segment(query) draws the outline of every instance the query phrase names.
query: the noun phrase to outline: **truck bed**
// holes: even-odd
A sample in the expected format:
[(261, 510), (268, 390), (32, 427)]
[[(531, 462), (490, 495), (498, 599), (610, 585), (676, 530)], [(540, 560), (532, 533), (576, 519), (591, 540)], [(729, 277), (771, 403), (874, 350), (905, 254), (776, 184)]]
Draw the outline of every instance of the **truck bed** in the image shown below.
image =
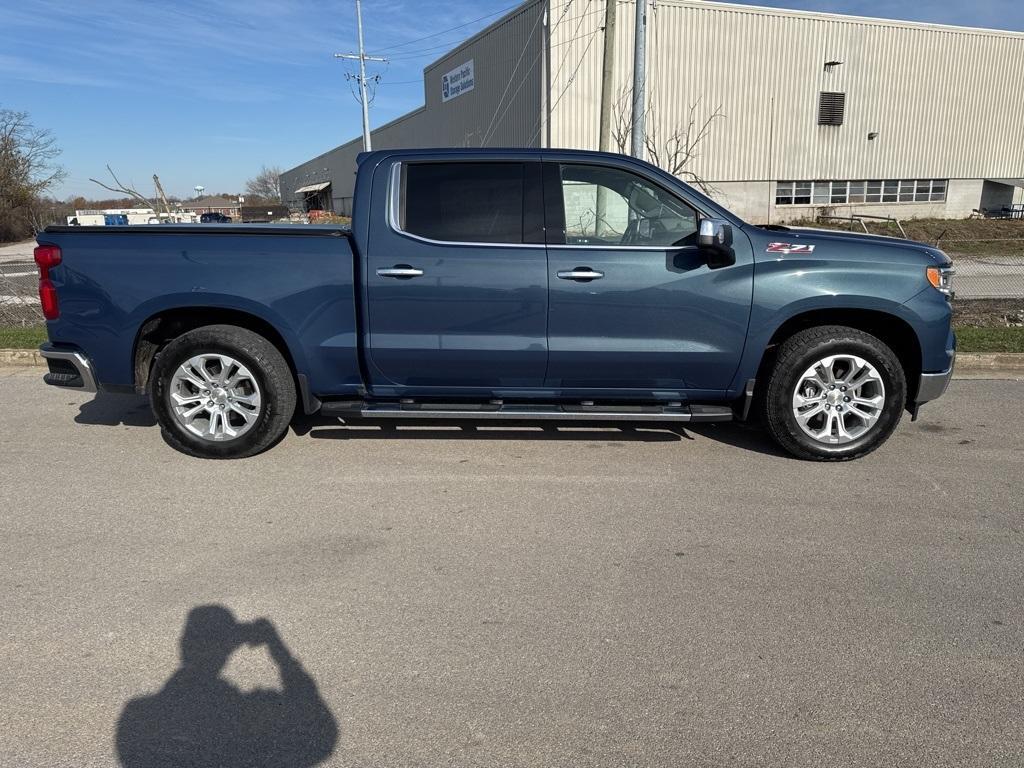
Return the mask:
[(296, 370), (304, 373), (313, 392), (344, 395), (358, 392), (362, 385), (357, 349), (354, 257), (348, 231), (335, 226), (259, 225), (196, 225), (188, 224), (121, 227), (54, 226), (39, 235), (38, 242), (61, 247), (63, 262), (50, 273), (60, 295), (61, 315), (48, 325), (51, 342), (88, 346), (97, 378), (107, 389), (131, 389), (135, 380), (133, 368), (136, 346), (148, 323), (165, 313), (216, 309), (216, 314), (242, 313), (258, 320), (275, 330), (286, 344)]

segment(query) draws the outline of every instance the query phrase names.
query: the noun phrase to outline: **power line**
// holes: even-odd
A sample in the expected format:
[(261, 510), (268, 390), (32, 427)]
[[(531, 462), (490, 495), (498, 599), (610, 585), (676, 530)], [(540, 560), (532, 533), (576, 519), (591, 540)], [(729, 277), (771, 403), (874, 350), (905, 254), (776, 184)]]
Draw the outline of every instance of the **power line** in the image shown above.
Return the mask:
[[(522, 59), (525, 54), (537, 25), (546, 15), (546, 9), (541, 13), (527, 37), (527, 41), (498, 103), (488, 128), (484, 133), (480, 145), (485, 145), (492, 132), (492, 128), (496, 128), (495, 121), (498, 117), (498, 114), (508, 90), (511, 85)], [(548, 34), (549, 40), (560, 24), (567, 16), (575, 0), (568, 0), (565, 5), (560, 16), (550, 28)], [(514, 99), (525, 83), (525, 75), (509, 103), (501, 113), (502, 120), (514, 102)], [(526, 73), (531, 72), (536, 65), (543, 51), (542, 46)]]
[(369, 122), (368, 107), (367, 78), (365, 68), (365, 62), (369, 60), (373, 61), (386, 62), (385, 58), (377, 56), (370, 56), (365, 54), (361, 8), (361, 0), (356, 0), (355, 4), (357, 20), (358, 40), (358, 54), (352, 54), (348, 53), (344, 54), (338, 53), (334, 54), (335, 58), (346, 59), (357, 59), (359, 63), (359, 70), (358, 81), (360, 89), (360, 98), (362, 114), (363, 144), (364, 151), (372, 150)]
[[(554, 75), (550, 77), (550, 82), (557, 82), (559, 74), (560, 74), (571, 51), (570, 50), (566, 50)], [(572, 39), (576, 39), (587, 13), (583, 13), (578, 17), (579, 21), (572, 33)], [(587, 7), (589, 8), (593, 0), (588, 0)], [(553, 28), (552, 33), (555, 32)]]
[[(552, 104), (548, 110), (549, 115), (555, 109), (574, 82), (577, 74), (594, 40), (601, 29), (591, 32), (588, 41), (572, 73), (558, 97)], [(539, 124), (530, 141), (531, 145), (539, 135), (545, 124), (545, 116), (542, 114)]]
[[(451, 41), (426, 48), (409, 51), (401, 51), (388, 57), (393, 61), (420, 58), (424, 56), (456, 46), (465, 42), (465, 38), (456, 38)], [(603, 10), (592, 11), (565, 19), (566, 21), (570, 22), (603, 12)], [(550, 47), (556, 47), (572, 41), (565, 41)], [(553, 26), (552, 31), (557, 27), (562, 18)], [(386, 48), (378, 50), (383, 51), (391, 50)]]
[[(481, 145), (485, 145), (497, 118), (500, 109), (506, 95), (511, 86), (516, 74), (530, 44), (537, 27), (544, 18), (546, 14), (546, 8), (541, 8), (536, 20), (530, 31), (526, 37), (526, 41), (510, 77), (499, 99), (495, 110), (487, 129), (484, 133), (481, 141)], [(537, 60), (541, 54), (539, 53), (530, 67), (531, 71)], [(572, 0), (569, 0), (563, 15), (571, 5)], [(515, 92), (518, 93), (519, 89)]]
[[(494, 133), (491, 130), (492, 126), (495, 132), (502, 121), (514, 104), (514, 100), (527, 81), (527, 77), (536, 66), (541, 56), (541, 52), (538, 52), (528, 69), (525, 72), (517, 88), (516, 88), (497, 121), (492, 124), (485, 133), (481, 142), (482, 146), (486, 144), (487, 139)], [(501, 101), (499, 101), (498, 108), (501, 108)]]
[(485, 15), (459, 25), (428, 35), (401, 43), (379, 49), (381, 51), (388, 51), (445, 34), (445, 33), (460, 29), (474, 24), (478, 22), (507, 12), (519, 7), (519, 3)]

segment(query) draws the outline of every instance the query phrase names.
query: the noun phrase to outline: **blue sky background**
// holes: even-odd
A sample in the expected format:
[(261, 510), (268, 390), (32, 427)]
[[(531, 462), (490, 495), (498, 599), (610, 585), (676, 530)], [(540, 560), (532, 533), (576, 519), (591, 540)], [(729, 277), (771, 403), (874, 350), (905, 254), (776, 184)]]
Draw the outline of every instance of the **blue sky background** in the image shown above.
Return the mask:
[[(173, 3), (133, 0), (0, 0), (0, 108), (29, 111), (36, 125), (52, 130), (64, 152), (61, 161), (70, 174), (56, 196), (104, 196), (87, 178), (103, 176), (106, 162), (145, 193), (151, 190), (150, 176), (157, 171), (169, 195), (192, 196), (194, 186), (202, 183), (207, 192), (238, 191), (262, 164), (289, 167), (359, 135), (359, 109), (344, 74), (354, 71), (354, 63), (335, 60), (331, 54), (356, 48), (354, 4), (349, 0), (314, 3), (285, 0), (179, 0)], [(392, 57), (391, 63), (372, 67), (383, 76), (371, 109), (371, 124), (377, 126), (423, 103), (422, 67), (517, 3), (507, 0), (446, 0), (442, 3), (411, 0), (364, 0), (364, 22), (367, 51)], [(779, 0), (759, 2), (752, 4), (1024, 31), (1024, 0)], [(417, 41), (460, 24), (460, 28)]]

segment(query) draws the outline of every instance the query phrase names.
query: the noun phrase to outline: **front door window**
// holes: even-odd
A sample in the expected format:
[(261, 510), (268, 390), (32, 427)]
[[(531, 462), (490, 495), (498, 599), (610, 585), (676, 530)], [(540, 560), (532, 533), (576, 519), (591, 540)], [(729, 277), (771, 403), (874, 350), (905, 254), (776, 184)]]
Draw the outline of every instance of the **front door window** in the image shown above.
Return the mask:
[(589, 165), (563, 164), (559, 166), (565, 217), (565, 244), (570, 245), (653, 247), (682, 247), (695, 244), (699, 218), (694, 210), (671, 194), (636, 175), (616, 168)]

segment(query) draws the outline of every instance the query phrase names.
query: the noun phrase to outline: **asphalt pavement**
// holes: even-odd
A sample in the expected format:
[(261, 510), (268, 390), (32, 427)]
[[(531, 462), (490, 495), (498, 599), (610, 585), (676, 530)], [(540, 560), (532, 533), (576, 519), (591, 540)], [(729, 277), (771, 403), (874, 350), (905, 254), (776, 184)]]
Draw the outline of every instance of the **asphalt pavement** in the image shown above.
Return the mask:
[(0, 369), (0, 766), (310, 766), (1020, 766), (1024, 761), (1024, 501), (1024, 381), (954, 381), (949, 393), (865, 460), (836, 465), (805, 463), (781, 456), (759, 430), (735, 425), (625, 430), (431, 427), (388, 430), (308, 421), (267, 454), (237, 463), (194, 460), (168, 449), (141, 398), (108, 396), (95, 400), (42, 386), (39, 370)]

